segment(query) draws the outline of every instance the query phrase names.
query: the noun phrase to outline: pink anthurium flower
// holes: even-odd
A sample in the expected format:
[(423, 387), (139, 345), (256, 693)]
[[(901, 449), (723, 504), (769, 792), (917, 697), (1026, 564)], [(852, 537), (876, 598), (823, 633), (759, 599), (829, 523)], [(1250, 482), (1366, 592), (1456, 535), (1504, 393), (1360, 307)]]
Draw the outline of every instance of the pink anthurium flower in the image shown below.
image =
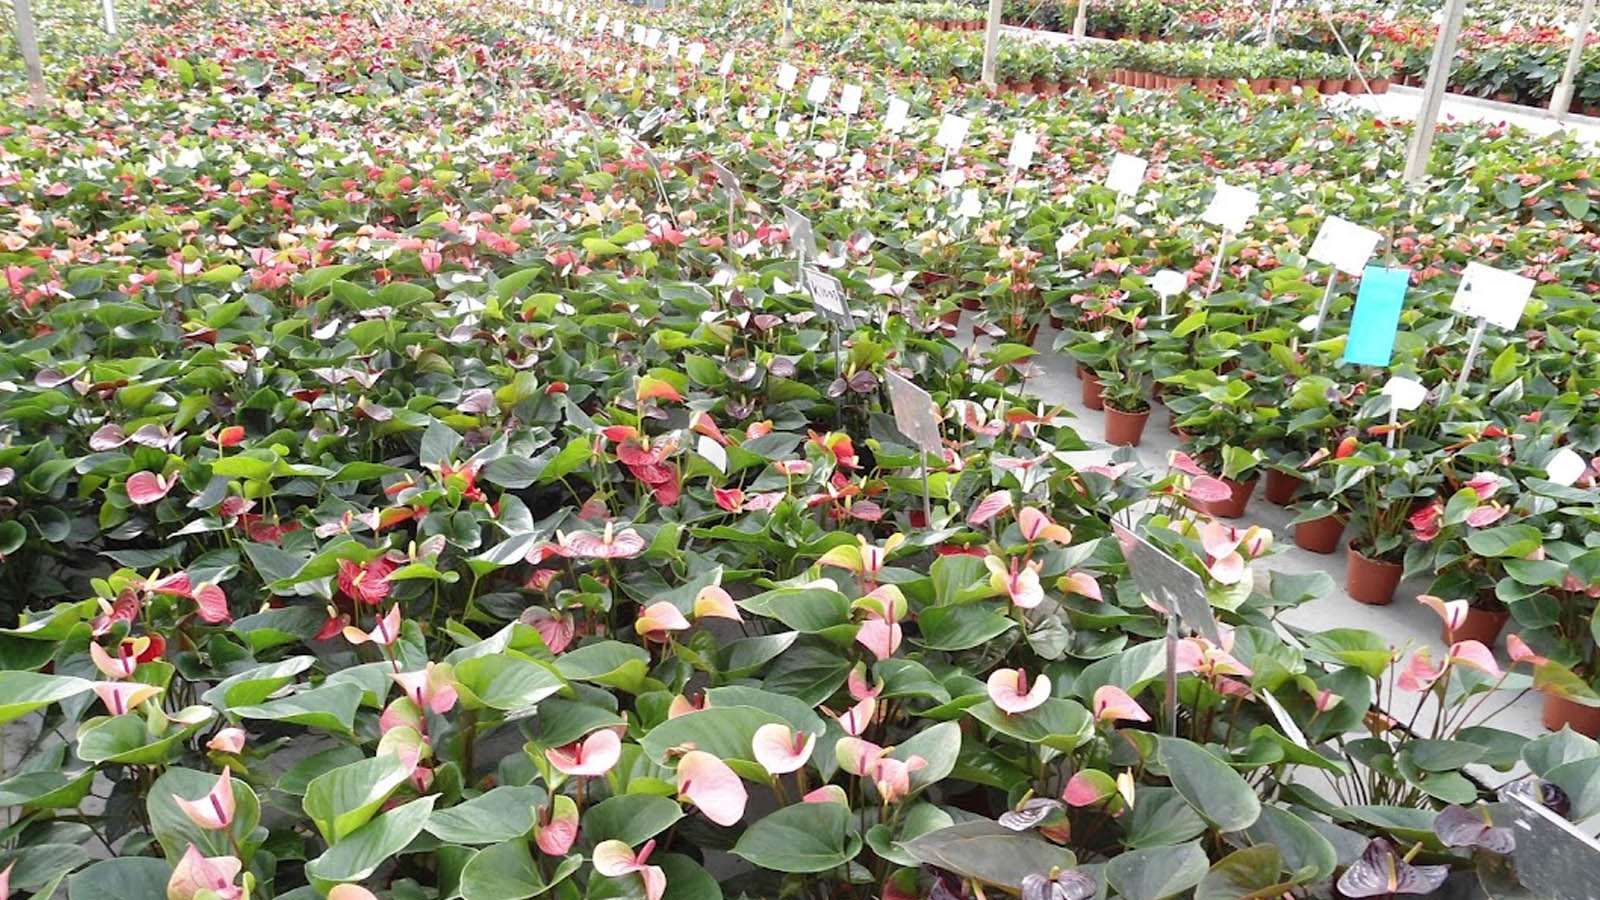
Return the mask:
[(753, 736), (752, 747), (755, 758), (770, 774), (775, 776), (793, 772), (803, 767), (812, 755), (816, 740), (816, 734), (808, 735), (795, 731), (785, 724), (769, 723), (757, 729)]
[(574, 558), (591, 558), (602, 559), (631, 558), (643, 552), (646, 546), (645, 540), (635, 529), (627, 528), (617, 531), (612, 523), (608, 522), (603, 532), (577, 531), (570, 534), (557, 532), (557, 545), (561, 555)]
[(518, 619), (525, 624), (529, 625), (538, 631), (546, 646), (554, 654), (559, 655), (570, 645), (576, 633), (576, 623), (572, 615), (555, 613), (541, 607), (529, 607)]
[(635, 623), (635, 631), (647, 641), (665, 643), (671, 632), (687, 630), (691, 625), (679, 609), (670, 601), (660, 601), (650, 605), (641, 611)]
[(1249, 678), (1252, 674), (1250, 668), (1231, 655), (1228, 650), (1231, 645), (1231, 632), (1225, 638), (1223, 647), (1218, 647), (1199, 637), (1187, 638), (1179, 642), (1177, 649), (1177, 672), (1182, 673), (1198, 673), (1210, 678), (1229, 675)]
[(1548, 658), (1534, 652), (1528, 644), (1517, 634), (1507, 634), (1506, 639), (1507, 651), (1514, 663), (1527, 663), (1536, 666), (1549, 662)]
[(927, 766), (927, 761), (919, 755), (913, 755), (908, 759), (903, 761), (887, 756), (880, 757), (874, 769), (873, 781), (884, 803), (896, 803), (911, 792), (910, 774)]
[(1414, 652), (1407, 666), (1400, 674), (1397, 680), (1398, 686), (1403, 690), (1416, 693), (1426, 691), (1444, 673), (1445, 664), (1434, 666), (1428, 647), (1421, 647)]
[(1021, 714), (1039, 707), (1050, 697), (1051, 687), (1050, 679), (1044, 675), (1038, 675), (1030, 685), (1025, 671), (1021, 668), (1015, 669), (1001, 668), (991, 673), (987, 681), (988, 694), (995, 706), (1008, 714)]
[(667, 716), (669, 720), (704, 708), (702, 693), (699, 703), (680, 694), (674, 696), (669, 705)]
[(691, 750), (679, 760), (677, 768), (677, 789), (679, 797), (689, 801), (714, 823), (725, 827), (738, 823), (743, 817), (748, 796), (738, 775), (719, 758), (705, 751)]
[(555, 769), (569, 776), (584, 777), (597, 777), (607, 774), (620, 760), (621, 744), (619, 736), (608, 727), (593, 732), (583, 739), (561, 747), (547, 749), (545, 753), (546, 759)]
[(458, 696), (448, 669), (430, 661), (422, 671), (399, 673), (390, 673), (390, 677), (399, 685), (403, 693), (416, 704), (419, 709), (429, 709), (438, 715), (448, 711), (457, 703)]
[(1092, 705), (1096, 720), (1103, 723), (1121, 720), (1141, 722), (1150, 722), (1150, 717), (1135, 700), (1120, 687), (1108, 683), (1097, 688), (1093, 696)]
[(242, 869), (241, 861), (232, 856), (204, 857), (198, 849), (191, 844), (175, 867), (167, 885), (167, 900), (193, 900), (203, 892), (212, 892), (222, 900), (238, 900), (242, 895), (242, 889), (232, 883)]
[(1082, 769), (1072, 775), (1064, 789), (1062, 798), (1069, 806), (1082, 807), (1095, 805), (1113, 796), (1116, 792), (1115, 781), (1105, 773), (1094, 769)]
[(1082, 596), (1097, 601), (1103, 601), (1103, 596), (1097, 580), (1094, 575), (1081, 571), (1072, 571), (1061, 577), (1058, 586), (1065, 592)]
[(840, 769), (852, 775), (865, 776), (875, 771), (878, 761), (888, 751), (883, 747), (858, 737), (844, 737), (836, 740), (835, 755)]
[(408, 727), (420, 735), (427, 727), (420, 707), (408, 697), (401, 696), (389, 703), (380, 716), (380, 735), (386, 735), (395, 728)]
[(117, 654), (115, 658), (96, 642), (90, 642), (89, 651), (92, 661), (97, 669), (108, 678), (123, 679), (131, 676), (138, 666), (138, 657), (150, 643), (148, 636), (121, 641), (117, 648)]
[(17, 862), (13, 861), (0, 871), (0, 900), (8, 900), (10, 893), (9, 878)]
[(875, 685), (869, 685), (865, 678), (866, 668), (864, 663), (857, 662), (852, 668), (847, 678), (847, 689), (853, 700), (860, 701), (876, 698), (883, 688), (883, 684), (880, 679)]
[(1418, 602), (1432, 609), (1443, 621), (1447, 634), (1453, 632), (1464, 624), (1468, 615), (1469, 605), (1466, 600), (1445, 601), (1436, 596), (1423, 594), (1417, 597)]
[(1450, 662), (1459, 663), (1478, 670), (1493, 678), (1501, 678), (1503, 673), (1492, 652), (1481, 642), (1474, 640), (1455, 642), (1450, 649), (1448, 658)]
[(216, 752), (237, 754), (241, 752), (245, 746), (248, 734), (241, 728), (235, 727), (228, 727), (220, 730), (207, 744), (207, 748)]
[(218, 830), (226, 828), (232, 823), (236, 807), (231, 778), (231, 768), (225, 767), (223, 772), (211, 790), (203, 797), (197, 800), (186, 800), (173, 793), (172, 798), (188, 818), (203, 829)]
[(111, 715), (124, 715), (147, 700), (161, 693), (163, 689), (157, 686), (132, 682), (94, 682), (92, 688)]
[(1227, 585), (1238, 584), (1245, 576), (1246, 562), (1242, 554), (1237, 551), (1242, 537), (1238, 530), (1219, 521), (1213, 520), (1206, 523), (1200, 530), (1202, 546), (1209, 558), (1207, 566), (1209, 572), (1219, 583)]
[(552, 806), (540, 808), (535, 826), (535, 841), (543, 853), (553, 856), (564, 856), (575, 843), (579, 833), (579, 811), (575, 801), (564, 793), (554, 796)]
[(401, 616), (398, 605), (393, 605), (388, 613), (377, 620), (372, 632), (364, 632), (352, 626), (346, 626), (343, 631), (345, 638), (352, 644), (359, 645), (370, 642), (386, 647), (392, 645), (399, 637), (401, 625)]
[(807, 793), (801, 798), (803, 803), (835, 803), (848, 807), (849, 803), (847, 794), (841, 786), (833, 784), (826, 784)]
[(736, 622), (743, 621), (740, 611), (731, 596), (722, 587), (715, 585), (709, 585), (698, 592), (694, 606), (694, 614), (696, 619), (709, 616), (729, 619)]
[(1005, 594), (1016, 607), (1027, 610), (1037, 607), (1045, 598), (1039, 578), (1041, 562), (1029, 561), (1025, 566), (1017, 559), (1010, 560), (1009, 565), (998, 557), (992, 555), (985, 558), (985, 564), (991, 574), (990, 584), (993, 589)]
[(1465, 520), (1470, 527), (1477, 528), (1483, 528), (1493, 524), (1503, 518), (1510, 512), (1510, 508), (1494, 504), (1490, 504), (1477, 507), (1467, 512)]
[(661, 867), (647, 864), (647, 860), (656, 845), (654, 840), (648, 841), (636, 855), (628, 845), (618, 840), (606, 840), (595, 846), (593, 853), (593, 865), (596, 872), (607, 877), (618, 877), (631, 873), (639, 873), (643, 881), (646, 900), (660, 900), (666, 889), (666, 875)]
[(143, 506), (154, 503), (166, 497), (178, 480), (178, 475), (175, 471), (171, 476), (166, 477), (146, 471), (135, 473), (127, 479), (125, 486), (130, 500), (137, 505)]
[(1023, 507), (1017, 514), (1018, 524), (1024, 540), (1031, 543), (1041, 540), (1051, 541), (1062, 544), (1071, 543), (1071, 533), (1069, 529), (1054, 522), (1049, 516), (1037, 509), (1030, 507)]
[(348, 883), (336, 885), (328, 892), (328, 900), (379, 900), (370, 890), (359, 885)]
[(860, 700), (849, 709), (837, 717), (841, 728), (847, 735), (860, 735), (872, 721), (876, 712), (876, 700), (874, 695)]
[(1012, 506), (1012, 498), (1009, 490), (998, 490), (991, 493), (978, 503), (969, 514), (967, 520), (968, 524), (974, 526), (981, 526)]
[(1500, 483), (1498, 476), (1487, 471), (1476, 475), (1465, 483), (1463, 487), (1473, 490), (1480, 502), (1489, 500), (1497, 491)]
[(872, 615), (860, 625), (854, 639), (870, 651), (878, 661), (891, 658), (899, 647), (903, 638), (903, 627), (897, 622), (891, 621)]

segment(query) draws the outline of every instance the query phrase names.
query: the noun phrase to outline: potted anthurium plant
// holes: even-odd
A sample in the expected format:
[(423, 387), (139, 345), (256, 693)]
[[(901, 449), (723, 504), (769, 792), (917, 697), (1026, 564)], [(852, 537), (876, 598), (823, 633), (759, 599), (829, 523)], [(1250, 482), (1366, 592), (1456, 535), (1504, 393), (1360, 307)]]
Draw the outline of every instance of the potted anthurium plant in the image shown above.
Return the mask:
[(1333, 450), (1321, 447), (1299, 462), (1296, 479), (1298, 500), (1290, 506), (1295, 515), (1291, 521), (1296, 545), (1311, 552), (1330, 554), (1337, 550), (1347, 523), (1347, 516), (1332, 497), (1335, 470), (1327, 461), (1354, 453), (1359, 444), (1353, 437), (1340, 442)]
[(1392, 449), (1377, 441), (1359, 442), (1351, 449), (1349, 437), (1328, 463), (1335, 468), (1330, 496), (1348, 520), (1353, 531), (1348, 546), (1347, 593), (1355, 600), (1374, 606), (1390, 603), (1404, 571), (1405, 529), (1415, 506), (1430, 499), (1439, 480), (1436, 456), (1401, 447)]
[(1259, 436), (1281, 415), (1278, 406), (1262, 403), (1251, 382), (1235, 373), (1222, 374), (1209, 370), (1193, 369), (1165, 380), (1185, 391), (1167, 401), (1177, 415), (1176, 423), (1190, 453), (1201, 465), (1210, 469), (1229, 486), (1230, 497), (1209, 503), (1205, 511), (1229, 519), (1243, 515), (1259, 480), (1263, 455), (1258, 448)]
[(1437, 498), (1409, 517), (1414, 539), (1405, 552), (1405, 577), (1434, 575), (1427, 598), (1443, 619), (1446, 642), (1473, 639), (1492, 646), (1511, 614), (1497, 594), (1497, 586), (1506, 575), (1507, 564), (1543, 554), (1543, 535), (1539, 529), (1524, 522), (1504, 522), (1513, 509), (1494, 500), (1502, 496), (1502, 478), (1488, 471), (1472, 476), (1446, 502)]

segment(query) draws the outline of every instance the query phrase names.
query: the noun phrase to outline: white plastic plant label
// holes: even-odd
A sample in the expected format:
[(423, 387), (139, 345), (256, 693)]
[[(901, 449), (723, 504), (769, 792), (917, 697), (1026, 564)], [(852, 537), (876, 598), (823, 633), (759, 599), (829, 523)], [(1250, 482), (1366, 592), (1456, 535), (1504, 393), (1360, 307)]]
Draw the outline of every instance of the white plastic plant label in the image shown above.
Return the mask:
[(1131, 196), (1137, 193), (1144, 181), (1148, 168), (1148, 162), (1143, 158), (1119, 152), (1114, 157), (1107, 171), (1105, 186), (1124, 196)]
[(658, 47), (663, 36), (662, 30), (658, 28), (651, 28), (646, 31), (644, 43), (645, 46), (652, 49)]
[(859, 113), (863, 94), (863, 87), (859, 84), (844, 84), (841, 89), (839, 104), (840, 111), (845, 115), (853, 116)]
[(666, 53), (673, 58), (677, 58), (682, 48), (681, 40), (676, 34), (667, 36)]
[(700, 435), (697, 445), (697, 452), (720, 472), (726, 473), (728, 461), (725, 449), (708, 435)]
[(1502, 329), (1513, 329), (1518, 325), (1532, 292), (1535, 282), (1523, 276), (1470, 261), (1465, 268), (1462, 279), (1451, 305), (1452, 311), (1474, 318), (1481, 318)]
[(726, 51), (719, 64), (717, 73), (719, 77), (726, 77), (730, 74), (734, 64), (735, 58), (735, 52), (731, 49)]
[(611, 20), (609, 14), (602, 13), (596, 20), (595, 29), (596, 34), (604, 34)]
[(813, 228), (809, 219), (798, 211), (786, 205), (782, 205), (781, 209), (785, 222), (785, 226), (789, 233), (791, 250), (808, 258), (815, 258), (817, 254)]
[(852, 173), (857, 173), (864, 169), (866, 162), (866, 157), (864, 151), (858, 150), (852, 154), (848, 166), (848, 171)]
[(691, 66), (699, 68), (705, 55), (706, 47), (704, 43), (696, 41), (689, 44), (686, 53), (686, 60)]
[(959, 149), (965, 140), (970, 127), (970, 120), (964, 117), (952, 114), (944, 114), (939, 129), (935, 136), (934, 143), (943, 148), (953, 152)]
[(831, 141), (822, 140), (816, 143), (814, 147), (814, 152), (818, 158), (824, 161), (830, 160), (838, 155), (839, 151), (838, 145)]
[(1381, 237), (1378, 232), (1363, 227), (1337, 216), (1330, 215), (1324, 220), (1307, 254), (1310, 259), (1333, 267), (1338, 271), (1354, 277), (1360, 277), (1371, 258)]
[(1427, 388), (1420, 382), (1404, 376), (1392, 376), (1381, 390), (1382, 395), (1390, 397), (1392, 406), (1398, 411), (1411, 411), (1420, 407), (1427, 395)]
[(640, 45), (644, 44), (648, 34), (648, 29), (641, 24), (633, 24), (631, 31), (631, 37), (634, 44)]
[(1188, 279), (1184, 274), (1172, 269), (1164, 269), (1157, 272), (1151, 279), (1150, 283), (1152, 288), (1160, 295), (1167, 298), (1176, 296), (1188, 287)]
[(781, 63), (778, 68), (777, 73), (777, 84), (781, 91), (787, 91), (791, 90), (795, 87), (799, 72), (797, 68), (788, 63)]
[(899, 133), (905, 126), (908, 120), (909, 102), (899, 97), (891, 97), (888, 102), (888, 107), (884, 122), (884, 128), (891, 133)]
[(1034, 132), (1020, 131), (1014, 136), (1007, 160), (1007, 166), (1014, 170), (1025, 170), (1030, 166), (1037, 147), (1038, 137)]
[(806, 102), (815, 106), (820, 106), (825, 102), (831, 89), (832, 78), (824, 75), (818, 75), (813, 78), (808, 87), (805, 97)]
[(779, 118), (775, 123), (774, 128), (775, 135), (780, 139), (787, 139), (790, 133), (790, 126), (788, 120)]
[(852, 321), (841, 284), (838, 279), (811, 266), (806, 266), (803, 271), (803, 287), (810, 295), (816, 308), (827, 318), (843, 327), (850, 327)]
[(1571, 448), (1563, 447), (1550, 457), (1545, 464), (1546, 479), (1561, 486), (1569, 486), (1576, 482), (1588, 468), (1588, 464)]
[(965, 183), (966, 175), (964, 171), (960, 169), (948, 169), (939, 174), (939, 180), (940, 186), (946, 189), (958, 188)]
[(611, 26), (611, 36), (615, 39), (619, 40), (623, 38), (626, 24), (622, 19), (619, 18), (612, 21)]
[(1223, 179), (1217, 178), (1212, 199), (1202, 214), (1202, 220), (1218, 227), (1229, 233), (1238, 233), (1244, 230), (1249, 220), (1257, 211), (1259, 204), (1259, 195), (1255, 191), (1226, 183)]

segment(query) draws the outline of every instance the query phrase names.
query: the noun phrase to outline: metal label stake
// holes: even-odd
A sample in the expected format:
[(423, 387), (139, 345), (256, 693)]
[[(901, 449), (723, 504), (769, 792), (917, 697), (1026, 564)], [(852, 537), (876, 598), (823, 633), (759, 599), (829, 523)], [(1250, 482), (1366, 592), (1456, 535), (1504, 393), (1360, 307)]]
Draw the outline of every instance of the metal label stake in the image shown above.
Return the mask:
[(1318, 340), (1323, 327), (1337, 280), (1340, 272), (1336, 269), (1330, 271), (1327, 285), (1318, 307), (1316, 324), (1313, 330), (1313, 341)]

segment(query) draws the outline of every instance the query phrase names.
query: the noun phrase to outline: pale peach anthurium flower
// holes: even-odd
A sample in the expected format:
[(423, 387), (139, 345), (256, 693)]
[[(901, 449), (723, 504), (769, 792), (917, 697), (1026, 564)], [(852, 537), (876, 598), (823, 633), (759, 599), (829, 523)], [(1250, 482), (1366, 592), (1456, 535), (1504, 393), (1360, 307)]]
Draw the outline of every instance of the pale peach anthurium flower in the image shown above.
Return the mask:
[(714, 823), (725, 827), (737, 824), (743, 817), (748, 797), (740, 777), (718, 757), (704, 751), (692, 750), (679, 759), (677, 767), (677, 788), (679, 797), (689, 801)]
[(810, 758), (815, 747), (816, 735), (800, 733), (783, 723), (769, 723), (757, 729), (753, 736), (752, 749), (757, 762), (772, 776), (793, 772), (803, 767)]
[(637, 872), (642, 878), (646, 900), (660, 900), (666, 889), (666, 875), (661, 867), (647, 864), (647, 860), (656, 845), (654, 840), (647, 841), (637, 854), (626, 844), (618, 840), (606, 840), (595, 846), (593, 853), (593, 863), (596, 873), (613, 878)]
[(209, 792), (198, 800), (187, 800), (173, 793), (172, 798), (184, 814), (197, 825), (206, 830), (219, 830), (229, 827), (233, 820), (236, 808), (235, 796), (232, 785), (230, 768), (225, 767), (222, 774)]
[(1014, 715), (1027, 712), (1042, 706), (1050, 696), (1051, 688), (1050, 679), (1041, 673), (1030, 682), (1024, 669), (1000, 668), (991, 673), (987, 681), (988, 694), (994, 705), (1006, 713)]
[(597, 777), (607, 774), (620, 760), (621, 744), (619, 736), (609, 728), (602, 728), (591, 733), (583, 739), (561, 747), (546, 749), (545, 756), (551, 766), (566, 775), (578, 777)]

